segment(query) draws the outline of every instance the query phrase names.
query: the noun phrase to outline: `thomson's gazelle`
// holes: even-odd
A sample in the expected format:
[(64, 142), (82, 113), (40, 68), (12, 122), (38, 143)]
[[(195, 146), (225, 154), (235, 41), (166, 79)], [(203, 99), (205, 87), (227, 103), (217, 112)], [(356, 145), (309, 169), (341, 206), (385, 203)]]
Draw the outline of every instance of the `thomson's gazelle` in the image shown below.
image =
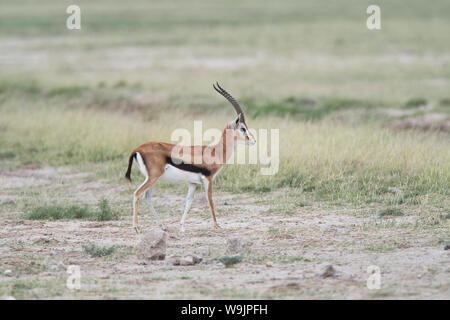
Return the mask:
[(184, 147), (162, 142), (149, 142), (141, 145), (134, 149), (130, 157), (127, 171), (125, 177), (131, 181), (130, 177), (133, 160), (137, 162), (141, 173), (145, 176), (145, 180), (133, 194), (133, 225), (137, 233), (141, 231), (138, 222), (138, 200), (144, 193), (150, 209), (162, 228), (164, 228), (151, 202), (153, 184), (158, 180), (174, 183), (188, 182), (188, 191), (183, 215), (181, 221), (181, 231), (184, 231), (184, 224), (187, 213), (190, 209), (195, 189), (197, 184), (203, 184), (216, 228), (220, 228), (216, 220), (212, 195), (212, 185), (213, 179), (225, 163), (231, 157), (237, 143), (241, 142), (252, 145), (256, 143), (256, 139), (247, 128), (242, 109), (235, 99), (217, 83), (217, 87), (213, 85), (214, 89), (228, 100), (234, 107), (238, 115), (235, 120), (227, 124), (218, 143), (212, 146), (188, 146)]

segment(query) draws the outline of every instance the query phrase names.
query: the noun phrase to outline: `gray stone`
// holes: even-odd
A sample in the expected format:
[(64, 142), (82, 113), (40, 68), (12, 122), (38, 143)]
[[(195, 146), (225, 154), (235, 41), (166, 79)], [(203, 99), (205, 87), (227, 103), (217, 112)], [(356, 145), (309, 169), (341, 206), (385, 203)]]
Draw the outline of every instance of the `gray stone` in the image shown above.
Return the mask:
[(164, 260), (166, 255), (167, 243), (167, 232), (160, 229), (151, 229), (143, 235), (142, 239), (138, 247), (138, 259), (143, 261), (156, 260)]
[(173, 256), (168, 259), (171, 264), (175, 266), (189, 266), (197, 264), (201, 262), (203, 258), (194, 254), (190, 254), (182, 257), (177, 256)]
[(180, 258), (182, 257), (178, 256), (169, 256), (167, 260), (167, 264), (168, 263), (172, 265), (176, 265), (174, 266), (180, 265)]
[(180, 264), (181, 266), (185, 266), (194, 265), (200, 263), (202, 260), (202, 258), (196, 255), (188, 255), (180, 259)]
[(316, 267), (316, 274), (319, 276), (323, 278), (333, 278), (337, 277), (336, 269), (330, 264), (322, 264)]

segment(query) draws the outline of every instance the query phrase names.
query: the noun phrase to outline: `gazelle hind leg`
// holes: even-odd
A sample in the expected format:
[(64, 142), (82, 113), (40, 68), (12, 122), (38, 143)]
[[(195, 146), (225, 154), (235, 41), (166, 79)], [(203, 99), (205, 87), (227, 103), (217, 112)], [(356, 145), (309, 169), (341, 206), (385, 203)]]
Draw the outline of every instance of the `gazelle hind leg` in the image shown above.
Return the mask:
[(184, 224), (187, 214), (189, 211), (191, 207), (194, 193), (196, 188), (196, 184), (190, 183), (188, 186), (188, 192), (186, 198), (186, 202), (184, 212), (182, 218), (180, 222), (181, 226), (180, 231), (182, 232), (186, 231), (184, 229)]
[(154, 216), (159, 225), (163, 231), (166, 231), (167, 229), (163, 224), (160, 219), (157, 213), (152, 204), (152, 193), (153, 187), (152, 185), (145, 193), (145, 198), (148, 204), (149, 208), (151, 212)]
[(133, 227), (136, 231), (138, 234), (140, 231), (140, 230), (138, 226), (138, 218), (137, 213), (138, 199), (137, 194), (140, 189), (147, 183), (148, 179), (147, 175), (143, 183), (137, 188), (133, 194)]
[(138, 201), (142, 194), (156, 182), (159, 177), (160, 176), (156, 177), (148, 178), (148, 175), (145, 180), (136, 190), (133, 195), (133, 226), (137, 233), (140, 233), (141, 229), (138, 224)]
[(212, 215), (215, 227), (215, 228), (222, 228), (218, 225), (215, 214), (214, 205), (212, 197), (212, 180), (208, 179), (204, 179), (203, 182), (204, 187), (206, 195), (208, 200)]

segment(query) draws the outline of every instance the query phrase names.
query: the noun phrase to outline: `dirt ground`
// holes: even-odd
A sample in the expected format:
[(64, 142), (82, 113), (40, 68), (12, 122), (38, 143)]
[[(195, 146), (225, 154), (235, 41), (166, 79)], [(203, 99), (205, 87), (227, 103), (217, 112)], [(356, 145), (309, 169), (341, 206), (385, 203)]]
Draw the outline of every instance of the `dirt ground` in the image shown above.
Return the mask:
[[(203, 246), (209, 246), (211, 253), (200, 264), (189, 266), (173, 266), (168, 260), (151, 262), (145, 265), (137, 257), (137, 248), (142, 236), (135, 233), (131, 226), (131, 198), (132, 186), (89, 179), (90, 173), (76, 172), (72, 169), (34, 168), (0, 173), (0, 298), (63, 299), (125, 299), (218, 298), (385, 299), (450, 299), (450, 250), (444, 250), (449, 233), (448, 229), (438, 226), (433, 230), (417, 227), (418, 216), (413, 213), (400, 217), (381, 218), (370, 208), (346, 208), (329, 206), (316, 202), (289, 207), (285, 190), (258, 195), (217, 193), (215, 199), (221, 231), (214, 228), (202, 191), (197, 190), (192, 209), (186, 221), (184, 234), (179, 232), (179, 224), (184, 204), (185, 194), (155, 187), (153, 200), (156, 208), (168, 229), (167, 255), (183, 255)], [(28, 206), (55, 201), (62, 204), (81, 203), (95, 204), (102, 197), (107, 198), (121, 214), (119, 220), (102, 222), (84, 221), (40, 221), (24, 220), (23, 213)], [(227, 240), (236, 237), (250, 241), (251, 245), (241, 253), (244, 261), (229, 268), (218, 262), (216, 258), (226, 254)], [(117, 250), (111, 255), (93, 258), (82, 249), (87, 243), (102, 246), (116, 246)], [(81, 272), (81, 290), (71, 290), (66, 287), (69, 265), (79, 265)], [(381, 273), (381, 289), (367, 289), (368, 266), (379, 266)], [(140, 217), (144, 232), (157, 226), (144, 201), (140, 202)], [(323, 274), (330, 264), (335, 272)]]

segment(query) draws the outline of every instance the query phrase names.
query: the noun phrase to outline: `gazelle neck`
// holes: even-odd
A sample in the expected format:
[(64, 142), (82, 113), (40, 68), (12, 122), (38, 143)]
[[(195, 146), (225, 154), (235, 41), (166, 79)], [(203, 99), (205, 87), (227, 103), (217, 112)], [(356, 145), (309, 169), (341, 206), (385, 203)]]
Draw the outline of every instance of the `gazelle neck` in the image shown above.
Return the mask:
[(219, 141), (215, 146), (216, 153), (217, 152), (222, 152), (222, 154), (220, 158), (222, 165), (226, 163), (233, 155), (234, 151), (236, 147), (236, 141), (233, 134), (233, 130), (230, 122), (224, 129), (222, 133), (221, 137)]

